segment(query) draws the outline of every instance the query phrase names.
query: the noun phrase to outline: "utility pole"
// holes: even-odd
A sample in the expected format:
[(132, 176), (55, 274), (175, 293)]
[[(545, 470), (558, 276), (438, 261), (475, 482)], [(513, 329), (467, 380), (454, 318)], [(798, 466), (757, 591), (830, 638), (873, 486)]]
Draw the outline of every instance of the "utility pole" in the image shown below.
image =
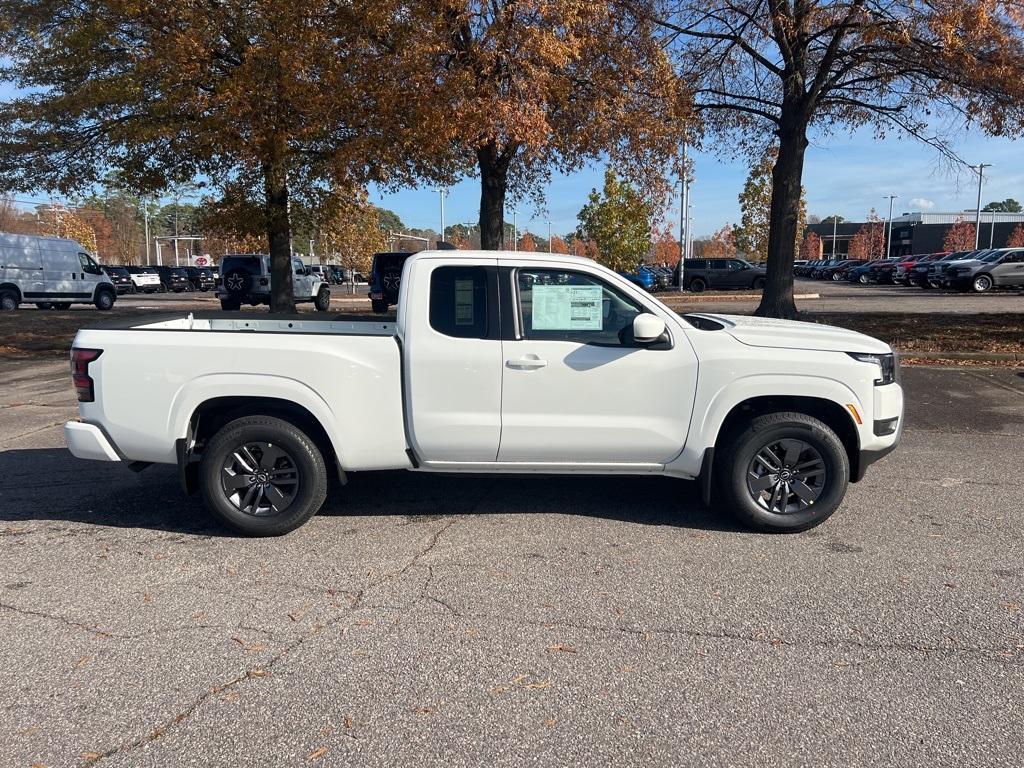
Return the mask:
[(150, 266), (150, 244), (149, 239), (150, 235), (149, 228), (149, 224), (148, 207), (143, 200), (144, 227), (145, 245), (146, 265)]
[(685, 291), (684, 269), (688, 251), (687, 245), (688, 233), (687, 219), (688, 213), (688, 189), (689, 185), (687, 175), (687, 142), (683, 141), (682, 149), (680, 179), (681, 184), (680, 213), (680, 234), (679, 238), (680, 248), (679, 279), (679, 292)]
[(981, 204), (983, 184), (984, 169), (993, 165), (982, 163), (975, 167), (979, 176), (978, 183), (978, 187), (976, 211), (975, 251), (979, 248), (980, 229), (981, 219)]
[(885, 254), (884, 258), (889, 258), (891, 251), (892, 214), (894, 200), (899, 197), (896, 195), (888, 195), (889, 205), (889, 210), (887, 232), (885, 240)]
[(438, 190), (440, 201), (440, 238), (442, 242), (445, 241), (445, 223), (444, 200), (447, 193), (446, 189), (442, 188)]

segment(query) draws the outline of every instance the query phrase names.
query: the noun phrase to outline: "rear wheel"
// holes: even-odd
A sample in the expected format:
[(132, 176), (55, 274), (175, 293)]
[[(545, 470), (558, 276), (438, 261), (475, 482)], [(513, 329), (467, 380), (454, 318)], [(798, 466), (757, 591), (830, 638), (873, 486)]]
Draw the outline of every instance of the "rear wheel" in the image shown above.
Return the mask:
[(763, 277), (758, 277), (754, 279), (752, 284), (752, 288), (756, 290), (762, 290), (765, 286), (767, 280)]
[(689, 284), (689, 291), (696, 293), (700, 293), (704, 291), (707, 287), (706, 283), (703, 278), (693, 278)]
[(0, 290), (0, 311), (13, 311), (17, 309), (20, 303), (19, 296), (15, 291), (7, 289), (3, 290)]
[(240, 301), (235, 298), (220, 298), (221, 309), (225, 311), (236, 311), (240, 309)]
[(379, 314), (385, 314), (388, 310), (388, 303), (383, 300), (371, 300), (372, 312)]
[(981, 275), (978, 275), (972, 280), (971, 287), (974, 292), (979, 293), (986, 292), (993, 287), (992, 277), (986, 274)]
[(745, 525), (767, 532), (796, 532), (806, 530), (823, 522), (838, 508), (845, 494), (849, 476), (849, 462), (844, 446), (834, 431), (818, 419), (796, 412), (781, 412), (757, 417), (738, 433), (728, 436), (728, 443), (716, 468), (720, 496), (732, 513)]
[(232, 421), (219, 430), (207, 444), (200, 466), (200, 483), (203, 499), (208, 509), (230, 528), (249, 536), (271, 536), (284, 534), (302, 525), (320, 509), (326, 497), (327, 483), (326, 465), (321, 453), (309, 436), (289, 422), (271, 416), (249, 416)]
[(314, 301), (314, 305), (316, 310), (321, 312), (329, 310), (330, 306), (330, 290), (325, 286), (321, 286)]

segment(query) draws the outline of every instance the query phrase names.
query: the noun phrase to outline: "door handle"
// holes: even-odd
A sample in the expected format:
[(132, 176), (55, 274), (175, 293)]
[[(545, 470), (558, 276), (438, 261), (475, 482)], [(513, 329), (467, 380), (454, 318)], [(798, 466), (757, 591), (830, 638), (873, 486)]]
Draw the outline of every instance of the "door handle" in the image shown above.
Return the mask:
[(530, 370), (542, 368), (547, 365), (547, 361), (535, 355), (526, 355), (518, 359), (510, 360), (505, 361), (507, 366), (515, 369)]

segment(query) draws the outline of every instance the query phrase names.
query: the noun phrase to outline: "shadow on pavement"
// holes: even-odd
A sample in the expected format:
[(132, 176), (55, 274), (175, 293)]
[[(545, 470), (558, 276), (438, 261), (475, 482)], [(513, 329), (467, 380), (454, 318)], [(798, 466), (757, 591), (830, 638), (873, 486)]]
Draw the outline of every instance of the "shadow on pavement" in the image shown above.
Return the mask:
[[(602, 476), (575, 476), (445, 475), (402, 471), (351, 473), (346, 487), (334, 481), (320, 515), (344, 517), (401, 517), (412, 524), (454, 515), (529, 514), (570, 515), (646, 525), (672, 526), (703, 530), (744, 531), (727, 516), (702, 505), (697, 483), (660, 477)], [(77, 460), (64, 449), (25, 449), (0, 452), (0, 524), (33, 521), (77, 522), (100, 526), (146, 529), (204, 536), (232, 536), (208, 514), (198, 496), (187, 497), (179, 488), (175, 467), (156, 464), (136, 475), (121, 465)]]

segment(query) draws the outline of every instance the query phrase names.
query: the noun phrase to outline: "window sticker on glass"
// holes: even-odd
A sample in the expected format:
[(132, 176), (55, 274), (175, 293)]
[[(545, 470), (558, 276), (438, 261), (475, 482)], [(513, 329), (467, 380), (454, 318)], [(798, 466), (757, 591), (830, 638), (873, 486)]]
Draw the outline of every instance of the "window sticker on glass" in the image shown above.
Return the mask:
[(457, 279), (454, 281), (455, 289), (455, 326), (461, 326), (474, 325), (474, 279)]
[(597, 285), (568, 286), (560, 285), (534, 285), (532, 291), (532, 327), (536, 330), (602, 330), (602, 288)]

